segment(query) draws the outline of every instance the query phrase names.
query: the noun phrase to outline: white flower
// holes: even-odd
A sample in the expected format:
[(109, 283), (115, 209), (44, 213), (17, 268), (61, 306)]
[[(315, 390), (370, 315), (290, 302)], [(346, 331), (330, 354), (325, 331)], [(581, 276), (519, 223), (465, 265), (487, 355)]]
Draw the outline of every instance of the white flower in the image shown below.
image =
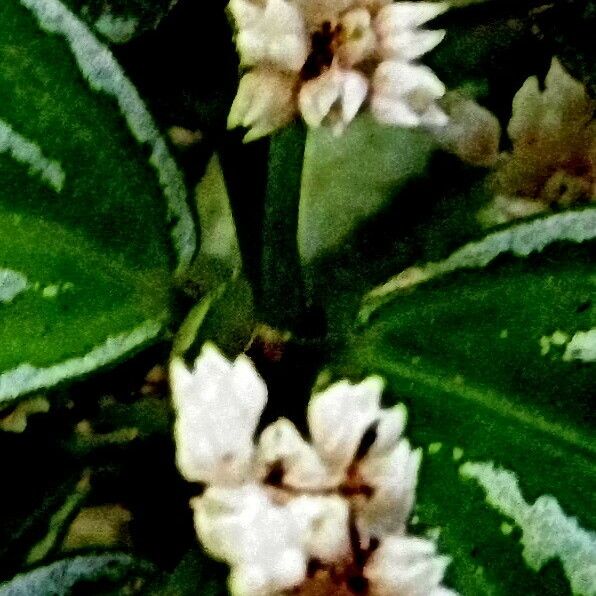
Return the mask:
[(447, 122), (447, 117), (436, 104), (436, 100), (442, 97), (446, 90), (444, 85), (429, 68), (423, 65), (413, 65), (403, 61), (388, 60), (381, 63), (375, 72), (372, 83), (374, 91), (371, 103), (371, 109), (375, 117), (381, 122), (407, 127), (428, 126), (444, 126)]
[(340, 134), (353, 119), (359, 110), (367, 95), (368, 89), (368, 82), (365, 76), (354, 70), (344, 70), (337, 66), (332, 66), (331, 68), (316, 78), (306, 82), (302, 85), (299, 95), (299, 106), (303, 118), (309, 126), (318, 127), (325, 121), (329, 122), (336, 134)]
[[(358, 527), (364, 541), (388, 533), (403, 533), (414, 503), (418, 470), (421, 459), (421, 450), (412, 451), (407, 440), (400, 438), (405, 425), (406, 415), (405, 408), (398, 406), (385, 410), (380, 407), (380, 398), (384, 384), (379, 377), (371, 377), (358, 384), (342, 381), (331, 386), (325, 391), (312, 397), (307, 412), (312, 445), (305, 441), (290, 421), (281, 419), (263, 431), (258, 448), (258, 457), (265, 469), (276, 469), (281, 485), (302, 489), (328, 490), (332, 487), (340, 488), (350, 494), (358, 515)], [(365, 453), (358, 453), (366, 440)]]
[(377, 33), (380, 51), (383, 58), (394, 60), (409, 61), (420, 57), (438, 45), (443, 39), (445, 35), (445, 30), (419, 30), (418, 28), (428, 21), (438, 16), (447, 10), (449, 4), (440, 2), (392, 2), (381, 9), (375, 18), (375, 29)]
[(295, 519), (301, 519), (305, 521), (304, 544), (309, 557), (327, 564), (332, 564), (350, 557), (349, 519), (349, 505), (346, 500), (337, 495), (329, 496), (303, 496), (295, 498), (289, 503), (288, 507)]
[(212, 556), (233, 565), (230, 580), (231, 592), (239, 596), (274, 594), (295, 587), (303, 581), (306, 573), (307, 559), (305, 544), (305, 518), (295, 516), (289, 507), (273, 503), (264, 489), (257, 485), (249, 484), (244, 486), (231, 488), (209, 487), (201, 497), (193, 499), (192, 504), (195, 514), (195, 525), (198, 536), (206, 549)]
[(248, 142), (267, 135), (290, 122), (295, 117), (296, 111), (294, 92), (296, 82), (294, 78), (285, 73), (262, 68), (256, 68), (243, 76), (240, 82), (238, 91), (231, 108), (228, 118), (228, 128), (234, 128), (240, 126), (249, 129), (243, 141)]
[[(265, 470), (276, 469), (281, 485), (301, 489), (328, 490), (333, 487), (352, 493), (359, 516), (359, 528), (367, 538), (385, 533), (403, 532), (414, 502), (417, 475), (421, 457), (420, 450), (412, 451), (407, 440), (399, 440), (406, 421), (405, 407), (399, 406), (384, 410), (379, 405), (384, 382), (379, 377), (371, 377), (358, 384), (352, 384), (347, 381), (338, 382), (321, 393), (312, 396), (307, 413), (312, 445), (305, 440), (290, 421), (281, 419), (264, 430), (258, 446), (258, 458)], [(370, 443), (365, 446), (365, 453), (358, 453), (367, 439)]]
[(257, 453), (262, 477), (266, 477), (276, 466), (280, 466), (279, 470), (283, 475), (283, 482), (288, 485), (297, 489), (317, 489), (333, 486), (333, 482), (330, 478), (328, 470), (313, 447), (303, 439), (291, 421), (282, 418), (267, 427), (260, 436)]
[(447, 596), (454, 593), (440, 585), (450, 558), (436, 555), (436, 547), (433, 542), (421, 538), (406, 536), (387, 536), (381, 542), (378, 548), (373, 552), (364, 569), (364, 574), (374, 587), (373, 592), (376, 596)]
[(374, 423), (381, 414), (379, 404), (384, 382), (378, 377), (371, 377), (358, 384), (352, 384), (347, 381), (341, 381), (330, 386), (327, 390), (312, 397), (308, 406), (307, 416), (313, 444), (319, 454), (331, 470), (344, 472), (355, 457), (358, 448), (366, 430)]
[[(444, 596), (450, 593), (439, 585), (449, 559), (437, 556), (432, 542), (406, 536), (406, 527), (414, 502), (421, 453), (401, 437), (406, 421), (405, 407), (381, 408), (382, 379), (372, 376), (357, 384), (343, 380), (312, 396), (306, 413), (312, 443), (306, 441), (290, 421), (282, 418), (265, 428), (255, 445), (254, 432), (266, 401), (267, 389), (248, 358), (240, 356), (232, 364), (211, 345), (205, 346), (190, 372), (180, 360), (172, 361), (171, 378), (176, 415), (177, 462), (185, 478), (208, 484), (202, 495), (191, 500), (197, 535), (208, 553), (231, 566), (229, 581), (231, 593), (237, 596), (272, 596), (284, 593), (335, 593), (355, 574), (368, 583), (371, 595)], [(311, 562), (317, 572), (306, 573)]]
[(374, 489), (370, 498), (360, 503), (358, 523), (361, 533), (365, 536), (379, 536), (389, 533), (404, 533), (414, 502), (418, 471), (421, 461), (421, 450), (412, 451), (407, 440), (402, 438), (392, 450), (385, 454), (379, 455), (370, 454), (362, 460), (358, 469), (363, 482)]
[(365, 60), (373, 58), (377, 50), (378, 41), (373, 28), (373, 20), (370, 11), (365, 8), (355, 8), (342, 15), (339, 19), (338, 25), (341, 30), (341, 43), (336, 50), (336, 56), (338, 63), (344, 67), (349, 68), (361, 63)]
[(230, 0), (229, 9), (234, 17), (239, 28), (236, 38), (236, 42), (242, 66), (253, 66), (259, 64), (269, 63), (283, 71), (297, 72), (302, 68), (307, 56), (308, 48), (305, 24), (298, 9), (289, 0), (266, 0), (263, 6), (249, 0)]
[(191, 371), (179, 358), (172, 361), (170, 372), (173, 400), (177, 415), (175, 429), (178, 468), (187, 480), (201, 482), (235, 482), (243, 480), (251, 465), (254, 447), (253, 434), (267, 399), (267, 388), (249, 359), (241, 355), (232, 363), (219, 353), (213, 345), (205, 344)]
[(484, 224), (493, 225), (532, 215), (553, 208), (563, 208), (596, 201), (596, 123), (594, 116), (596, 105), (582, 82), (574, 79), (554, 57), (542, 90), (535, 75), (526, 80), (513, 99), (512, 114), (507, 130), (511, 143), (511, 149), (499, 155), (491, 178), (495, 199), (479, 215)]
[[(228, 7), (237, 27), (236, 42), (242, 68), (252, 69), (243, 76), (228, 122), (229, 129), (240, 126), (250, 129), (244, 141), (249, 141), (271, 133), (300, 113), (310, 127), (328, 124), (339, 134), (368, 101), (380, 122), (402, 126), (424, 126), (445, 124), (446, 117), (434, 103), (445, 92), (442, 84), (428, 75), (429, 70), (413, 62), (440, 43), (446, 32), (420, 29), (427, 22), (445, 11), (449, 5), (441, 2), (392, 2), (388, 0), (231, 0)], [(406, 81), (412, 75), (414, 82)]]

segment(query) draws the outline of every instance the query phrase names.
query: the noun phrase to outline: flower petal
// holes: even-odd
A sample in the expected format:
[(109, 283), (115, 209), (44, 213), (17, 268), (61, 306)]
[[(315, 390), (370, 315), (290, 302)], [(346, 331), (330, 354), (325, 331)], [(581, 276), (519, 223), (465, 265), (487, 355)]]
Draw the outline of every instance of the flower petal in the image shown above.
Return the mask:
[(398, 404), (392, 408), (381, 411), (376, 429), (376, 439), (366, 455), (373, 456), (386, 454), (388, 450), (393, 450), (397, 445), (405, 427), (407, 418), (407, 412), (406, 407), (402, 404)]
[(372, 97), (371, 104), (371, 110), (377, 121), (386, 124), (390, 124), (407, 128), (412, 128), (420, 125), (420, 116), (414, 112), (406, 102), (378, 95)]
[(341, 94), (342, 100), (341, 106), (342, 112), (342, 123), (344, 127), (352, 121), (360, 109), (366, 98), (368, 91), (368, 82), (365, 76), (356, 71), (352, 70), (343, 73), (342, 88)]
[(446, 32), (443, 30), (435, 30), (413, 31), (405, 30), (389, 35), (380, 37), (379, 40), (380, 51), (382, 56), (387, 59), (403, 60), (408, 61), (416, 59), (425, 54), (434, 48), (444, 39)]
[(345, 380), (336, 383), (323, 392), (315, 395), (311, 398), (307, 411), (308, 423), (314, 446), (321, 457), (333, 471), (341, 470), (343, 472), (352, 461), (366, 431), (380, 415), (380, 398), (383, 388), (383, 381), (378, 377), (370, 377), (362, 382), (354, 385)]
[(236, 38), (236, 42), (242, 66), (252, 66), (262, 63), (270, 63), (280, 69), (298, 73), (305, 61), (308, 51), (308, 41), (303, 18), (299, 10), (293, 3), (286, 0), (265, 0), (265, 4), (261, 7), (251, 2), (233, 0), (230, 4), (230, 11), (235, 19), (239, 29)]
[(376, 17), (375, 22), (375, 28), (380, 35), (391, 35), (399, 31), (412, 30), (435, 18), (447, 10), (450, 5), (446, 2), (425, 2), (421, 1), (413, 2), (403, 2), (392, 2), (381, 8)]
[(373, 92), (390, 97), (403, 97), (415, 92), (422, 91), (431, 98), (437, 99), (443, 96), (446, 90), (444, 85), (431, 69), (424, 65), (415, 64), (394, 60), (387, 60), (380, 63), (373, 76)]
[(191, 504), (194, 510), (197, 535), (210, 554), (232, 566), (230, 580), (232, 593), (250, 595), (274, 594), (291, 589), (305, 578), (307, 561), (304, 546), (304, 521), (296, 518), (288, 507), (276, 505), (270, 499), (265, 489), (257, 485), (248, 484), (237, 488), (208, 488), (203, 495), (192, 500)]
[(339, 62), (343, 68), (349, 68), (375, 55), (377, 42), (376, 35), (372, 28), (372, 24), (370, 12), (363, 8), (356, 8), (342, 15), (338, 25), (341, 27), (342, 42), (336, 51), (336, 55)]
[(421, 450), (412, 451), (407, 440), (403, 439), (387, 455), (378, 455), (370, 454), (361, 461), (358, 467), (359, 472), (365, 484), (373, 489), (372, 496), (359, 507), (357, 522), (362, 533), (369, 536), (379, 537), (387, 533), (403, 533), (414, 503), (418, 471), (421, 460)]
[(317, 29), (326, 21), (332, 21), (340, 14), (349, 9), (354, 4), (354, 0), (293, 0), (298, 5), (310, 31)]
[(294, 77), (281, 73), (264, 69), (254, 69), (242, 77), (236, 97), (232, 105), (228, 118), (228, 129), (240, 126), (250, 129), (244, 138), (244, 142), (249, 142), (272, 133), (277, 129), (287, 124), (295, 117), (296, 105), (294, 89), (296, 81)]
[(261, 434), (257, 449), (257, 459), (260, 467), (263, 471), (261, 475), (265, 476), (275, 465), (279, 465), (283, 474), (282, 483), (295, 489), (323, 489), (333, 485), (332, 480), (314, 448), (302, 438), (291, 421), (281, 418), (266, 428)]
[(299, 105), (302, 116), (306, 123), (312, 127), (317, 127), (321, 125), (333, 106), (339, 98), (341, 93), (341, 82), (331, 69), (329, 69), (316, 78), (305, 82), (302, 86), (299, 93)]
[(373, 552), (364, 569), (364, 575), (371, 582), (372, 590), (376, 596), (394, 596), (398, 594), (406, 594), (410, 596), (427, 596), (442, 588), (440, 584), (449, 561), (449, 557), (437, 556), (435, 544), (422, 538), (401, 536), (387, 536), (382, 539), (378, 548)]
[(488, 167), (496, 163), (499, 153), (499, 147), (501, 135), (501, 128), (498, 120), (494, 114), (474, 101), (456, 92), (451, 92), (446, 95), (443, 104), (449, 114), (447, 126), (432, 127), (434, 135), (443, 147), (455, 154), (464, 161), (474, 165)]
[(373, 90), (371, 102), (371, 109), (377, 120), (384, 123), (407, 127), (413, 127), (421, 125), (430, 126), (444, 125), (446, 120), (442, 111), (435, 105), (435, 101), (443, 96), (446, 90), (444, 85), (429, 68), (423, 65), (415, 65), (400, 61), (387, 60), (381, 63), (377, 68), (373, 77)]
[(318, 77), (303, 84), (299, 94), (299, 102), (300, 110), (305, 121), (310, 127), (317, 127), (327, 120), (333, 126), (337, 132), (341, 132), (357, 114), (368, 93), (368, 82), (365, 76), (354, 70), (345, 70), (335, 65)]
[(296, 518), (306, 523), (304, 530), (305, 543), (308, 556), (324, 563), (335, 563), (341, 561), (350, 554), (349, 518), (349, 506), (346, 500), (338, 496), (302, 496), (291, 501), (288, 507)]
[(227, 7), (236, 24), (239, 29), (245, 29), (255, 27), (262, 16), (262, 8), (250, 0), (230, 0)]
[(180, 359), (173, 359), (171, 366), (171, 379), (173, 400), (176, 411), (175, 430), (178, 468), (187, 480), (202, 482), (235, 482), (243, 478), (251, 461), (254, 448), (253, 435), (267, 398), (267, 389), (251, 362), (244, 356), (239, 356), (232, 364), (213, 346), (206, 343), (197, 359), (193, 370), (189, 371)]
[(446, 113), (435, 104), (433, 103), (420, 115), (422, 127), (423, 126), (430, 129), (440, 129), (446, 126), (449, 122), (449, 118)]

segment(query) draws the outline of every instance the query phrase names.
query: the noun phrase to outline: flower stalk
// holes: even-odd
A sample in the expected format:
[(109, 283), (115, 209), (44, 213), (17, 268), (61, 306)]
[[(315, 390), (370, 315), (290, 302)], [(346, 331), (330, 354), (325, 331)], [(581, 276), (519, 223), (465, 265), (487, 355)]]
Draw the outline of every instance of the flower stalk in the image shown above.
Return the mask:
[(291, 330), (294, 334), (300, 334), (302, 322), (307, 314), (307, 303), (302, 268), (298, 251), (297, 234), (301, 192), (301, 185), (305, 146), (307, 133), (306, 128), (302, 123), (297, 122), (277, 133), (272, 139), (270, 144), (267, 189), (265, 197), (263, 232), (263, 244), (261, 280), (262, 296), (261, 303), (263, 311), (261, 315), (274, 327)]

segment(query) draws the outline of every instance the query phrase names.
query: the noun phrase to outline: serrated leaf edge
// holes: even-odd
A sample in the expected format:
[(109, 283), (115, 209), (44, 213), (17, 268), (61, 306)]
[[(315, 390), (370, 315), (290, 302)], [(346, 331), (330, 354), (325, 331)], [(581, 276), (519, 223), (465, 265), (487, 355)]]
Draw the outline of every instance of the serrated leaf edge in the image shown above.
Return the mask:
[(149, 162), (155, 169), (168, 206), (169, 218), (172, 223), (171, 233), (178, 260), (177, 271), (182, 271), (189, 265), (196, 249), (196, 234), (193, 218), (187, 203), (187, 191), (183, 176), (172, 156), (152, 117), (131, 81), (126, 76), (108, 48), (98, 41), (88, 27), (71, 12), (58, 0), (19, 0), (21, 4), (30, 10), (35, 16), (42, 30), (60, 35), (65, 38), (83, 75), (92, 89), (103, 92), (115, 98), (134, 138), (140, 143), (149, 144), (152, 149)]
[(569, 211), (521, 223), (488, 235), (481, 240), (469, 243), (458, 249), (443, 261), (433, 262), (417, 267), (410, 267), (365, 295), (358, 318), (359, 323), (365, 323), (373, 312), (386, 303), (392, 296), (417, 285), (461, 269), (484, 268), (500, 255), (508, 253), (521, 257), (525, 257), (533, 253), (541, 252), (546, 246), (558, 241), (579, 243), (596, 238), (596, 208), (587, 208), (580, 210)]

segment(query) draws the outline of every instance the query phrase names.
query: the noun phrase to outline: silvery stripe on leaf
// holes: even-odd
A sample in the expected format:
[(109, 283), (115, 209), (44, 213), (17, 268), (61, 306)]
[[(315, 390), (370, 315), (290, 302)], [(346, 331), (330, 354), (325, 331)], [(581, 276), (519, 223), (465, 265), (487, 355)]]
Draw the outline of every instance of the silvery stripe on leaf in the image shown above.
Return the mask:
[(16, 271), (8, 269), (0, 269), (0, 303), (9, 303), (18, 295), (28, 289), (29, 283), (25, 275)]
[(365, 322), (374, 311), (385, 303), (394, 294), (419, 284), (460, 269), (484, 268), (499, 256), (508, 253), (521, 257), (540, 252), (549, 245), (558, 241), (581, 243), (596, 238), (596, 208), (587, 208), (582, 210), (568, 211), (518, 224), (490, 234), (483, 239), (465, 245), (440, 262), (431, 262), (418, 267), (412, 267), (397, 275), (384, 284), (372, 290), (364, 298), (359, 320)]
[(130, 580), (133, 571), (141, 575), (149, 574), (155, 571), (149, 563), (138, 560), (126, 554), (120, 553), (107, 553), (94, 555), (84, 555), (57, 561), (19, 574), (7, 582), (0, 584), (0, 596), (30, 596), (34, 594), (67, 594), (82, 586), (88, 587), (92, 581), (105, 581), (107, 575), (112, 581), (116, 578)]
[(66, 39), (84, 77), (94, 90), (101, 91), (115, 98), (134, 138), (141, 143), (148, 143), (152, 149), (149, 162), (155, 169), (162, 189), (167, 201), (169, 216), (174, 224), (171, 231), (178, 258), (178, 270), (183, 270), (190, 262), (194, 253), (196, 244), (196, 234), (192, 217), (187, 204), (187, 192), (183, 177), (158, 130), (156, 125), (135, 88), (125, 75), (109, 50), (96, 39), (88, 28), (58, 0), (19, 0), (22, 4), (33, 12), (41, 28), (48, 32), (61, 35)]
[(65, 179), (65, 174), (59, 161), (49, 159), (45, 157), (40, 147), (34, 142), (21, 135), (13, 129), (9, 123), (0, 118), (0, 153), (7, 153), (18, 162), (23, 164), (29, 166), (30, 172), (40, 176), (44, 183), (57, 192), (61, 191), (63, 187)]
[(539, 571), (554, 557), (559, 558), (574, 593), (585, 596), (593, 596), (596, 592), (596, 534), (580, 527), (576, 519), (566, 515), (554, 497), (547, 495), (539, 497), (533, 504), (527, 503), (521, 492), (518, 479), (514, 473), (497, 467), (491, 462), (468, 462), (459, 467), (462, 477), (475, 479), (482, 487), (486, 493), (487, 502), (506, 516), (512, 519), (522, 532), (523, 558), (531, 569)]
[(567, 345), (562, 359), (566, 361), (576, 360), (593, 363), (596, 362), (596, 328), (593, 328), (587, 331), (580, 331), (575, 333)]
[(102, 343), (96, 346), (84, 355), (72, 357), (47, 367), (39, 367), (28, 363), (24, 363), (10, 370), (0, 373), (0, 401), (13, 399), (25, 393), (54, 386), (66, 379), (78, 377), (91, 372), (100, 367), (108, 364), (156, 338), (162, 330), (163, 324), (160, 320), (150, 320), (145, 322), (128, 332), (109, 337)]

